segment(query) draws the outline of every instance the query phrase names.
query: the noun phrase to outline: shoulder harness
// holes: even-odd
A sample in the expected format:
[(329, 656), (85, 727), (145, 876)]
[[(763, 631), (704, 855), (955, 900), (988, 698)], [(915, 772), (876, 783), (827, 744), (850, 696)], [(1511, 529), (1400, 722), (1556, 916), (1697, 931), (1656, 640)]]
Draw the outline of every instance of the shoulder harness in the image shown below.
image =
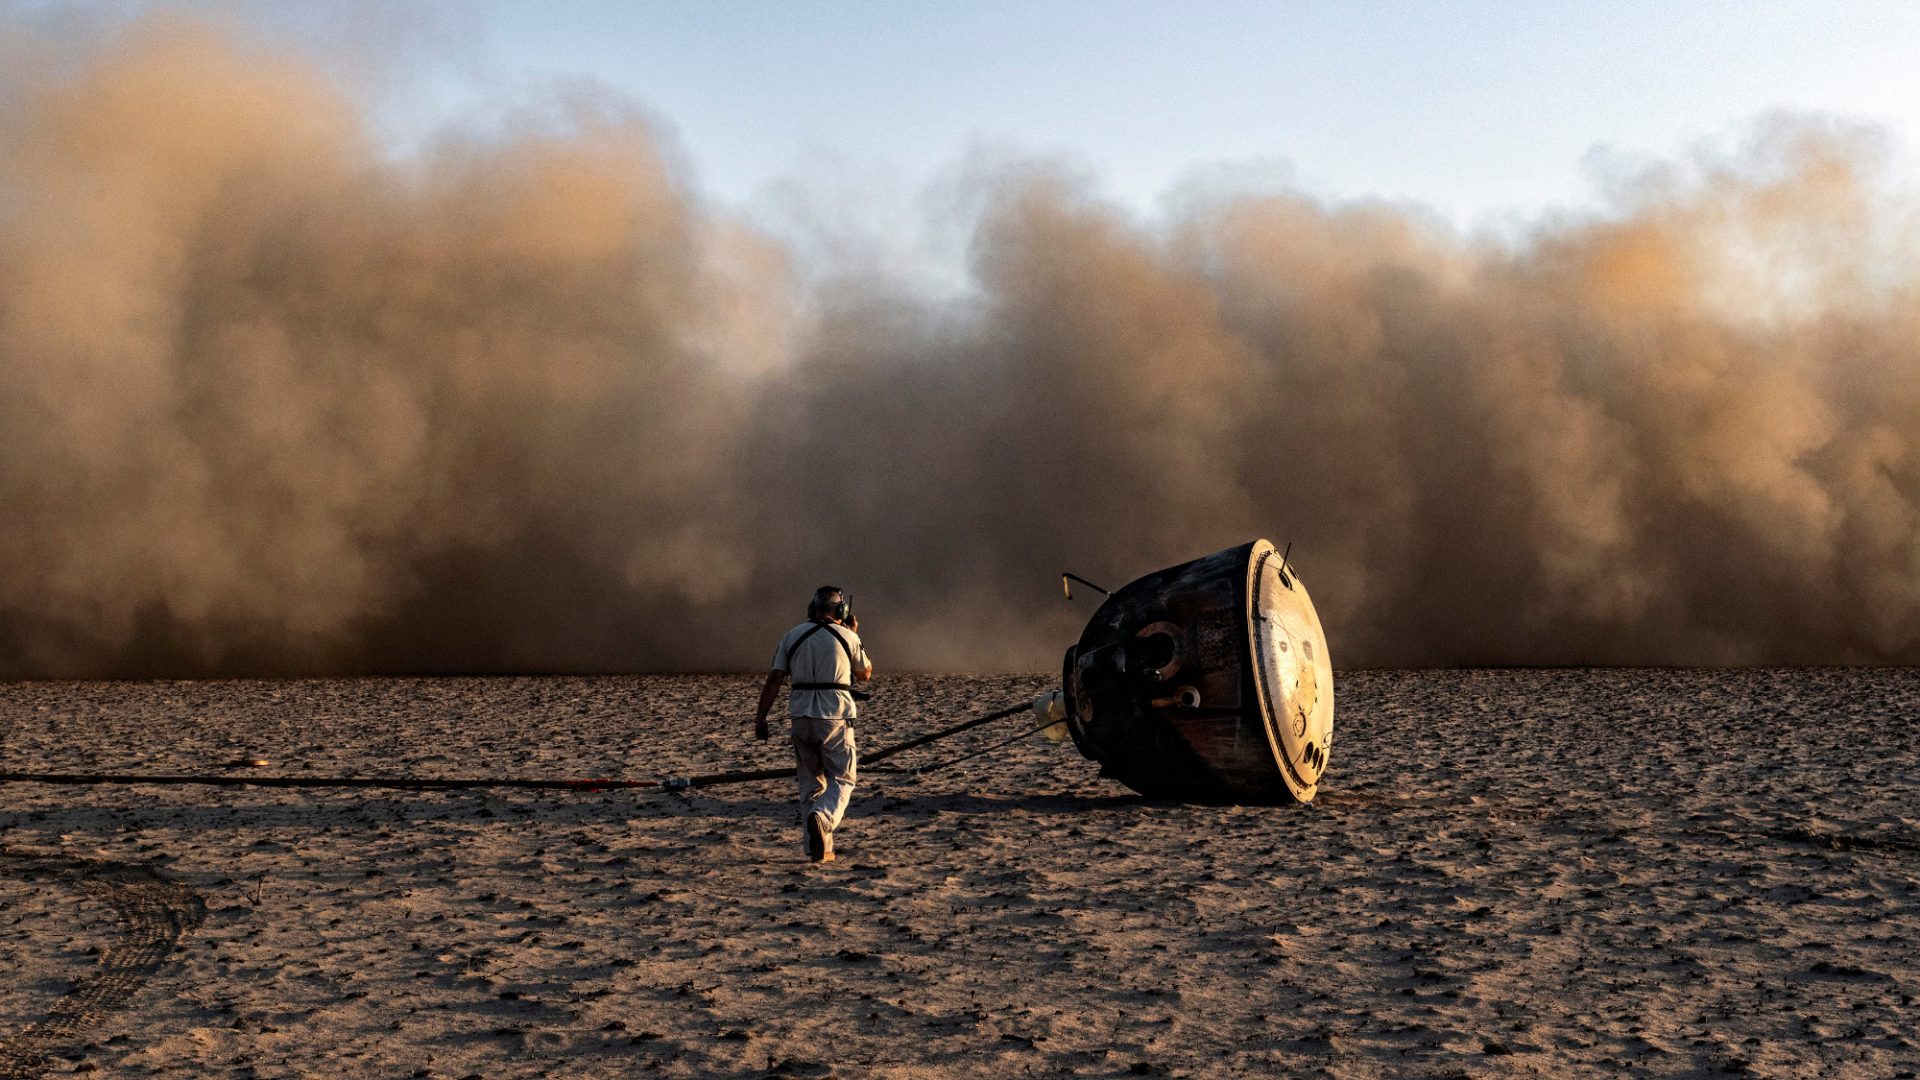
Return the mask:
[[(788, 649), (782, 663), (791, 676), (791, 658), (794, 651), (811, 636), (823, 629), (827, 629), (847, 658), (851, 670), (857, 670), (857, 663), (845, 638), (829, 628), (828, 622), (817, 622), (797, 638)], [(848, 692), (857, 700), (865, 700), (871, 695), (855, 690), (850, 683), (824, 682), (796, 682), (791, 683), (791, 688), (795, 690), (838, 691)]]

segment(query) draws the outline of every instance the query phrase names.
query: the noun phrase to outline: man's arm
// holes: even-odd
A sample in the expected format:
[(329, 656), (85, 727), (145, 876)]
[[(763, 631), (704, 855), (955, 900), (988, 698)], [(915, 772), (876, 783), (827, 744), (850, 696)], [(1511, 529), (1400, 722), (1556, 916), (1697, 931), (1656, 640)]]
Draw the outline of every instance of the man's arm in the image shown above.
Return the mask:
[[(852, 675), (856, 681), (870, 681), (873, 676), (873, 665), (862, 644), (860, 651), (860, 659), (865, 662), (865, 666), (854, 670)], [(857, 636), (859, 630), (858, 616), (850, 616), (846, 624)]]
[(763, 687), (755, 718), (755, 737), (760, 740), (765, 740), (771, 737), (767, 718), (780, 689), (789, 676), (786, 672), (775, 669), (770, 671)]

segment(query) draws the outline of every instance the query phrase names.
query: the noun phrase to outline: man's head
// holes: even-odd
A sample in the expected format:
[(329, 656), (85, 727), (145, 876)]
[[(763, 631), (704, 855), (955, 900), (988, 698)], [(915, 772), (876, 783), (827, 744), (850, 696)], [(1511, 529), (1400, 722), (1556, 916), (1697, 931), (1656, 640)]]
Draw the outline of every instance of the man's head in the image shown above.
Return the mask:
[(808, 605), (808, 616), (809, 620), (828, 619), (845, 622), (851, 613), (851, 597), (841, 589), (834, 586), (821, 586), (814, 594)]

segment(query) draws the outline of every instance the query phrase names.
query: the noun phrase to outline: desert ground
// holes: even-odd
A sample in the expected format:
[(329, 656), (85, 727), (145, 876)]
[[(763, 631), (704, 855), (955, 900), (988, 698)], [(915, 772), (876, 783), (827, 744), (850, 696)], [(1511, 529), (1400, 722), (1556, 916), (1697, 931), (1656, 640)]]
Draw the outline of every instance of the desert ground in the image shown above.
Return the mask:
[[(805, 864), (788, 781), (671, 793), (0, 786), (0, 1078), (85, 1072), (110, 1076), (551, 1077), (1490, 1076), (1913, 1076), (1920, 1065), (1919, 671), (1820, 669), (1364, 672), (1340, 676), (1332, 767), (1309, 807), (1194, 806), (1149, 802), (1104, 779), (1068, 745), (1035, 738), (938, 773), (866, 773), (830, 866)], [(0, 684), (0, 771), (220, 772), (257, 755), (269, 774), (648, 778), (782, 764), (788, 751), (748, 737), (757, 679), (743, 676)], [(884, 680), (857, 733), (869, 750), (1046, 690), (1046, 677), (902, 676)], [(931, 763), (1018, 732), (1016, 719), (894, 760)]]

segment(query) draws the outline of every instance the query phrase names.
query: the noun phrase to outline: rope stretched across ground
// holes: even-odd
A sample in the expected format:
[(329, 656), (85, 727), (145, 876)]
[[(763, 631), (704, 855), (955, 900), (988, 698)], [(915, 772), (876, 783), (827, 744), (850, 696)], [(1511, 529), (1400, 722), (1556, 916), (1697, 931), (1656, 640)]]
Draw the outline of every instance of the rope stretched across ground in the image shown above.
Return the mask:
[(120, 939), (103, 947), (99, 968), (54, 1003), (45, 1017), (0, 1042), (0, 1080), (29, 1080), (40, 1075), (51, 1056), (76, 1048), (85, 1029), (127, 1002), (164, 963), (183, 936), (202, 922), (206, 911), (203, 898), (192, 889), (146, 868), (0, 850), (0, 873), (69, 884), (107, 904), (119, 923)]
[[(33, 773), (0, 770), (0, 783), (28, 783), (89, 786), (106, 785), (203, 786), (414, 790), (513, 789), (592, 791), (619, 789), (655, 789), (675, 791), (787, 778), (793, 775), (792, 764), (777, 768), (739, 771), (659, 780), (632, 780), (612, 778), (562, 779), (507, 777), (461, 777), (451, 778), (255, 775), (244, 773), (212, 774), (149, 774)], [(862, 765), (876, 764), (902, 752), (1028, 711), (1033, 703), (1020, 703), (862, 756)]]

